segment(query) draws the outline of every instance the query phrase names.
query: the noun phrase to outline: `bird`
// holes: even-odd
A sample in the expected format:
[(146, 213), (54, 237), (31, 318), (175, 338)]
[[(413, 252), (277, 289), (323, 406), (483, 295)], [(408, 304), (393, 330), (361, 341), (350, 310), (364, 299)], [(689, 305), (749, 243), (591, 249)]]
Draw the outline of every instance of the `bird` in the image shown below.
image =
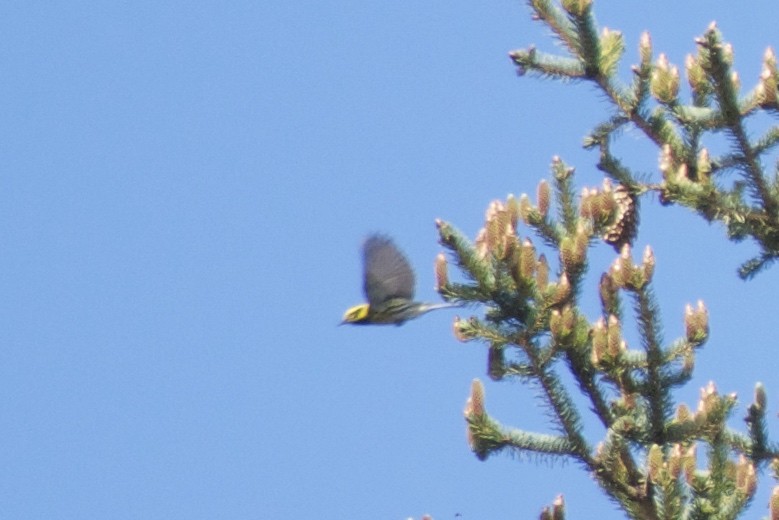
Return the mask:
[(414, 271), (406, 257), (388, 236), (381, 234), (371, 234), (363, 244), (363, 291), (368, 302), (351, 307), (345, 312), (341, 324), (366, 325), (391, 324), (400, 325), (409, 320), (436, 309), (459, 306), (453, 303), (430, 303), (414, 301), (415, 283)]

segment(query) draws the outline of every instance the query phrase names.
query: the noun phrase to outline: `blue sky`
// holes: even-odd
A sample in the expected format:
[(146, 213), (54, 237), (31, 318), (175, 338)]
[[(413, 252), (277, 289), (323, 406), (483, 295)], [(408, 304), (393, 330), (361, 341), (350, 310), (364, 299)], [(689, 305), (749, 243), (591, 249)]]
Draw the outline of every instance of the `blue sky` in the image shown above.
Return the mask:
[[(438, 251), (433, 219), (444, 218), (474, 236), (490, 200), (534, 190), (555, 154), (577, 167), (579, 185), (600, 185), (595, 154), (581, 149), (581, 139), (600, 117), (602, 97), (586, 85), (565, 86), (515, 75), (506, 52), (530, 44), (555, 49), (522, 2), (422, 2), (409, 7), (391, 1), (271, 2), (8, 2), (0, 7), (0, 342), (0, 509), (6, 518), (142, 519), (200, 518), (403, 519), (429, 513), (438, 519), (532, 518), (560, 492), (574, 517), (621, 518), (575, 466), (497, 457), (481, 463), (467, 449), (462, 411), (472, 377), (485, 377), (485, 354), (479, 345), (457, 343), (450, 332), (454, 311), (439, 311), (401, 327), (337, 328), (343, 310), (362, 300), (358, 245), (373, 230), (391, 233), (417, 268), (420, 298), (434, 299), (432, 265)], [(703, 299), (711, 312), (712, 338), (698, 358), (695, 379), (678, 397), (695, 407), (699, 388), (713, 378), (722, 392), (735, 392), (748, 404), (755, 381), (764, 381), (774, 409), (776, 268), (747, 284), (736, 279), (735, 268), (755, 251), (751, 244), (727, 244), (719, 227), (706, 225), (684, 211), (647, 202), (637, 248), (652, 244), (657, 258), (656, 286), (669, 342), (681, 334), (683, 305)], [(596, 6), (600, 25), (623, 30), (629, 50), (623, 71), (634, 61), (640, 31), (650, 30), (656, 48), (679, 65), (712, 19), (735, 46), (737, 64), (745, 89), (755, 84), (765, 46), (776, 46), (775, 6), (766, 0), (744, 7), (735, 2), (602, 2)], [(487, 407), (502, 423), (536, 431), (548, 431), (531, 390), (518, 384), (488, 382)], [(658, 158), (636, 133), (623, 135), (625, 161), (654, 174)], [(593, 250), (591, 285), (614, 258), (610, 247)], [(751, 513), (765, 514), (768, 481)]]

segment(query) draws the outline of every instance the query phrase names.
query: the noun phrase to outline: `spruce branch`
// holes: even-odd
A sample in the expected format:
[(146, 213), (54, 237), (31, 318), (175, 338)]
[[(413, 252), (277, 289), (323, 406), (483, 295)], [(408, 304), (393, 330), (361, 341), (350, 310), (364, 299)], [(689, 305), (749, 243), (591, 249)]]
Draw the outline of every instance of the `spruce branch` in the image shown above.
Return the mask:
[[(748, 119), (758, 113), (779, 114), (779, 76), (773, 51), (765, 51), (759, 84), (743, 96), (733, 65), (733, 51), (712, 24), (697, 41), (697, 54), (684, 59), (685, 87), (679, 69), (663, 52), (655, 56), (648, 32), (639, 37), (639, 61), (627, 86), (616, 75), (625, 49), (623, 34), (596, 26), (592, 0), (529, 0), (534, 18), (549, 28), (568, 54), (544, 54), (533, 47), (509, 53), (519, 72), (560, 80), (591, 82), (614, 108), (585, 138), (585, 147), (599, 150), (597, 168), (607, 176), (599, 187), (575, 188), (574, 169), (557, 157), (552, 160), (550, 180), (539, 183), (534, 203), (526, 194), (490, 203), (483, 227), (472, 241), (446, 222), (437, 221), (441, 243), (447, 248), (468, 282), (449, 282), (445, 255), (436, 258), (437, 288), (445, 299), (481, 305), (485, 315), (454, 319), (454, 334), (460, 341), (484, 344), (487, 376), (494, 381), (516, 380), (532, 387), (548, 411), (554, 435), (504, 427), (484, 409), (484, 386), (476, 380), (464, 410), (469, 444), (479, 459), (501, 452), (571, 460), (585, 468), (608, 497), (631, 518), (646, 520), (666, 518), (704, 519), (737, 518), (754, 498), (760, 468), (769, 463), (779, 477), (779, 445), (769, 439), (765, 389), (758, 383), (753, 403), (747, 407), (743, 433), (729, 424), (738, 404), (735, 394), (719, 394), (713, 381), (702, 389), (696, 410), (674, 400), (672, 390), (691, 381), (697, 355), (709, 337), (709, 315), (702, 302), (684, 308), (684, 336), (665, 343), (659, 306), (652, 283), (657, 261), (648, 246), (640, 262), (633, 260), (633, 246), (640, 222), (641, 198), (655, 192), (663, 203), (688, 207), (709, 222), (722, 223), (730, 240), (753, 239), (761, 253), (741, 266), (740, 276), (749, 278), (779, 258), (779, 170), (768, 176), (762, 162), (779, 144), (779, 129), (772, 128), (753, 139), (747, 131)], [(625, 129), (636, 129), (658, 149), (659, 167), (656, 173), (636, 169), (615, 154), (613, 145)], [(599, 309), (595, 317), (587, 318), (583, 296), (590, 264), (589, 251), (603, 241), (618, 252), (611, 266), (602, 267), (597, 287)], [(729, 137), (728, 149), (714, 153), (705, 144), (717, 131)], [(600, 442), (584, 435), (586, 420), (595, 419), (606, 431)], [(541, 518), (562, 518), (562, 499), (543, 510)], [(637, 349), (629, 347), (622, 332), (632, 326), (641, 341)], [(779, 518), (779, 486), (769, 504), (772, 517)], [(576, 391), (584, 397), (589, 409), (577, 406)]]
[[(779, 130), (775, 125), (753, 139), (747, 129), (748, 118), (760, 112), (775, 114), (779, 111), (777, 87), (779, 80), (775, 56), (771, 48), (765, 52), (759, 81), (753, 89), (742, 96), (739, 76), (733, 67), (733, 50), (713, 23), (696, 42), (699, 50), (695, 56), (687, 56), (684, 64), (690, 101), (684, 100), (680, 70), (663, 52), (655, 59), (649, 33), (642, 34), (639, 43), (639, 63), (632, 67), (633, 75), (630, 85), (624, 86), (617, 76), (617, 65), (624, 52), (624, 38), (619, 31), (597, 28), (591, 1), (529, 1), (535, 19), (549, 28), (564, 45), (568, 55), (543, 54), (534, 47), (512, 51), (510, 57), (521, 73), (529, 72), (558, 81), (586, 81), (592, 83), (613, 106), (614, 112), (594, 128), (584, 143), (586, 148), (598, 147), (601, 151), (598, 167), (637, 195), (656, 191), (664, 204), (678, 204), (689, 208), (709, 221), (723, 224), (729, 238), (735, 241), (751, 238), (760, 246), (760, 254), (744, 263), (737, 272), (744, 279), (751, 278), (779, 257), (779, 166), (769, 175), (761, 161), (767, 152), (775, 150), (779, 137)], [(633, 126), (657, 147), (661, 157), (661, 183), (642, 180), (612, 154), (610, 144), (625, 128)], [(701, 163), (700, 157), (710, 136), (722, 131), (729, 137), (730, 149)], [(712, 182), (712, 174), (722, 179), (729, 176), (732, 184)], [(570, 219), (563, 219), (565, 228), (571, 233)]]
[[(484, 410), (482, 383), (476, 385), (466, 407), (468, 440), (478, 459), (503, 452), (574, 460), (590, 472), (608, 497), (632, 518), (704, 518), (735, 517), (750, 503), (756, 486), (756, 468), (779, 455), (769, 440), (765, 418), (765, 393), (759, 385), (746, 419), (747, 433), (739, 433), (726, 424), (736, 407), (736, 396), (719, 394), (712, 382), (702, 390), (696, 413), (674, 401), (670, 390), (691, 380), (696, 354), (709, 338), (709, 314), (702, 301), (684, 308), (684, 336), (666, 344), (663, 338), (660, 311), (651, 283), (657, 265), (651, 248), (646, 248), (640, 263), (635, 262), (629, 241), (623, 244), (611, 266), (598, 279), (601, 316), (590, 323), (581, 308), (590, 247), (601, 239), (608, 243), (609, 231), (626, 218), (618, 190), (608, 178), (600, 188), (585, 188), (576, 196), (572, 168), (555, 158), (551, 184), (540, 183), (535, 206), (526, 195), (490, 203), (483, 226), (474, 243), (443, 221), (437, 221), (442, 243), (453, 253), (470, 284), (450, 283), (442, 254), (436, 260), (437, 285), (445, 294), (460, 301), (484, 304), (485, 316), (455, 319), (454, 334), (461, 341), (485, 343), (488, 375), (494, 381), (514, 379), (536, 388), (558, 434), (552, 435), (504, 427)], [(585, 412), (576, 405), (571, 389), (563, 383), (563, 370), (589, 402), (591, 415), (605, 427), (607, 435), (596, 450), (584, 433)], [(519, 224), (529, 227), (528, 235), (543, 236), (550, 227), (559, 230), (560, 240), (546, 247), (557, 251), (557, 279), (551, 278), (546, 255), (534, 247), (529, 236), (520, 237)], [(639, 349), (630, 349), (621, 332), (626, 315), (634, 323), (642, 344)], [(700, 444), (706, 451), (707, 470), (698, 470), (694, 451)], [(632, 301), (632, 309), (624, 309), (624, 297)], [(637, 455), (646, 449), (647, 457), (643, 463)], [(558, 208), (555, 217), (548, 212), (551, 206)], [(530, 213), (544, 218), (526, 218)]]

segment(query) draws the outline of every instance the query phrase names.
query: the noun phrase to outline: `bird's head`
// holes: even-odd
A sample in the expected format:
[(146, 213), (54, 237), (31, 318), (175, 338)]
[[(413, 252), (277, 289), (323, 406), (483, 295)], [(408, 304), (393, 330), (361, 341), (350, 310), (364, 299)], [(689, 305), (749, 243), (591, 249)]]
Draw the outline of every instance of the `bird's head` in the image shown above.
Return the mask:
[(364, 303), (352, 307), (347, 310), (344, 315), (341, 324), (364, 324), (369, 314), (370, 306), (368, 303)]

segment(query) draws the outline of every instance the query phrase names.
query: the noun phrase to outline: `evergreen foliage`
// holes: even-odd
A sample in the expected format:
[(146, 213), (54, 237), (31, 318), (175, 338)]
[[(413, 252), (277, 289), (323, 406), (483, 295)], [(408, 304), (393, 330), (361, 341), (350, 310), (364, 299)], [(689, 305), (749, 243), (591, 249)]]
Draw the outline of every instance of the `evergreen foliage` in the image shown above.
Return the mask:
[[(713, 24), (697, 41), (698, 53), (685, 61), (690, 101), (682, 102), (680, 72), (662, 53), (655, 59), (649, 35), (642, 34), (632, 82), (624, 85), (615, 73), (626, 46), (620, 32), (597, 29), (590, 0), (529, 0), (534, 17), (551, 30), (569, 54), (552, 55), (530, 48), (509, 53), (520, 72), (558, 80), (592, 82), (613, 106), (613, 112), (589, 134), (584, 146), (599, 150), (598, 167), (606, 176), (601, 186), (576, 190), (572, 169), (557, 157), (552, 161), (550, 182), (540, 182), (534, 202), (526, 195), (490, 203), (483, 228), (472, 242), (445, 220), (437, 222), (440, 239), (468, 282), (450, 283), (445, 256), (436, 259), (437, 288), (444, 299), (483, 304), (484, 316), (455, 320), (454, 333), (461, 342), (477, 341), (486, 344), (488, 377), (496, 381), (519, 380), (533, 385), (550, 413), (556, 435), (506, 428), (487, 411), (483, 384), (475, 379), (464, 412), (471, 449), (480, 460), (502, 452), (518, 452), (572, 460), (589, 472), (608, 497), (632, 519), (737, 519), (755, 495), (759, 470), (771, 466), (775, 477), (779, 468), (779, 446), (767, 438), (765, 389), (757, 383), (743, 434), (727, 425), (737, 403), (734, 395), (720, 395), (713, 382), (702, 390), (696, 411), (674, 401), (671, 391), (690, 381), (697, 352), (709, 335), (708, 314), (703, 302), (687, 306), (684, 315), (685, 335), (672, 341), (665, 341), (652, 282), (656, 261), (649, 247), (638, 262), (631, 245), (639, 227), (640, 198), (653, 193), (664, 203), (686, 206), (711, 222), (721, 222), (731, 240), (753, 239), (762, 253), (740, 266), (739, 275), (749, 279), (779, 257), (779, 174), (768, 175), (761, 162), (779, 141), (779, 128), (750, 139), (745, 128), (747, 119), (762, 111), (776, 116), (779, 76), (773, 51), (766, 51), (758, 85), (743, 96), (733, 65), (733, 51)], [(612, 153), (612, 143), (627, 126), (637, 129), (656, 146), (661, 159), (659, 179), (643, 179)], [(612, 266), (599, 277), (600, 316), (589, 320), (582, 310), (581, 296), (590, 245), (603, 239), (618, 251)], [(582, 426), (585, 413), (592, 413), (607, 431), (597, 443), (585, 437)], [(703, 145), (707, 137), (719, 131), (729, 137), (730, 150), (716, 157)], [(588, 410), (581, 410), (561, 378), (566, 370), (588, 402)], [(540, 514), (542, 519), (564, 519), (564, 501), (560, 496)], [(628, 345), (622, 334), (623, 324), (634, 320), (641, 339), (640, 345)], [(771, 518), (779, 518), (779, 485), (769, 503)], [(552, 262), (535, 247), (534, 240), (556, 257)]]

